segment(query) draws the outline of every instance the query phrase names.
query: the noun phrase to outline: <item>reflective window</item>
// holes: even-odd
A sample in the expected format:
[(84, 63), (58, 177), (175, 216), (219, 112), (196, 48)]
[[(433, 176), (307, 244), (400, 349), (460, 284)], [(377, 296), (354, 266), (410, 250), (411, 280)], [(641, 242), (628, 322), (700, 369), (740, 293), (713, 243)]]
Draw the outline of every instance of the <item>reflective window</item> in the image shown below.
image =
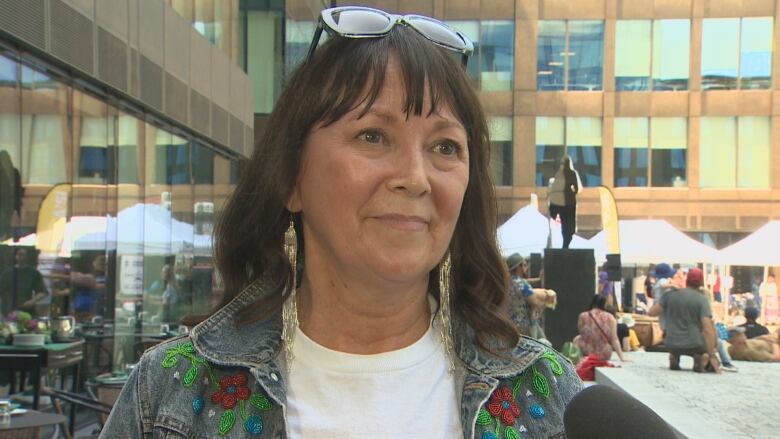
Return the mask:
[(771, 123), (769, 117), (760, 117), (751, 116), (738, 118), (730, 117), (701, 117), (700, 153), (700, 186), (718, 188), (768, 188), (770, 184), (770, 153)]
[[(22, 140), (20, 111), (19, 66), (18, 60), (11, 54), (4, 56), (0, 51), (0, 107), (0, 241), (16, 237), (20, 233), (18, 229), (19, 225), (18, 219), (21, 214), (23, 198), (23, 188), (20, 170), (23, 166), (21, 161), (22, 155), (21, 144)], [(1, 291), (4, 286), (0, 285), (0, 297), (5, 298), (6, 291)], [(6, 306), (0, 303), (4, 311)]]
[[(75, 114), (74, 121), (74, 146), (74, 162), (77, 166), (77, 182), (82, 183), (106, 184), (109, 180), (109, 172), (114, 170), (113, 164), (114, 160), (113, 154), (115, 151), (112, 147), (109, 154), (109, 127), (107, 112), (107, 106), (104, 102), (81, 91), (74, 91), (73, 96)], [(113, 148), (113, 138), (110, 143)]]
[(707, 19), (703, 20), (702, 49), (702, 88), (711, 90), (744, 88), (751, 89), (765, 89), (771, 87), (771, 72), (773, 36), (773, 19), (769, 17), (755, 17), (753, 18), (729, 18)]
[[(479, 52), (480, 90), (512, 90), (513, 65), (514, 21), (481, 21), (481, 26)], [(476, 57), (469, 62), (477, 61)]]
[(688, 140), (687, 119), (680, 117), (657, 117), (650, 120), (650, 127), (651, 165), (652, 169), (651, 178), (651, 185), (655, 187), (687, 187), (687, 150)]
[(699, 148), (700, 186), (704, 188), (709, 187), (716, 187), (727, 188), (736, 187), (736, 121), (734, 117), (700, 117), (700, 143)]
[(474, 45), (474, 53), (468, 63), (468, 72), (470, 76), (481, 90), (511, 90), (513, 77), (514, 41), (514, 22), (507, 20), (486, 20), (484, 21), (448, 21), (447, 23), (468, 37)]
[(569, 155), (575, 168), (578, 172), (584, 186), (597, 186), (601, 184), (601, 156), (602, 138), (601, 119), (588, 117), (537, 117), (536, 122), (536, 186), (546, 186), (557, 170), (564, 153)]
[(738, 147), (737, 164), (737, 186), (741, 188), (770, 188), (770, 175), (771, 125), (770, 117), (759, 117), (749, 116), (738, 118), (738, 136), (737, 143)]
[(602, 89), (603, 52), (604, 40), (604, 26), (602, 21), (569, 21), (569, 48), (567, 53), (568, 57), (568, 90), (577, 90), (594, 91)]
[(614, 122), (614, 187), (648, 186), (649, 138), (649, 123), (648, 118), (615, 117)]
[(617, 20), (616, 25), (615, 50), (615, 87), (617, 91), (638, 91), (649, 90), (650, 86), (651, 34), (651, 22), (647, 20)]
[(535, 123), (536, 147), (536, 170), (535, 185), (541, 187), (546, 187), (550, 179), (553, 178), (558, 168), (560, 161), (563, 157), (565, 152), (565, 142), (564, 117), (537, 117)]
[(242, 40), (239, 36), (238, 22), (239, 12), (239, 3), (255, 3), (236, 0), (166, 0), (165, 2), (175, 11), (192, 25), (195, 30), (230, 57), (235, 63), (238, 58), (238, 47)]
[(653, 21), (652, 71), (652, 90), (657, 91), (675, 91), (688, 89), (690, 46), (690, 19), (666, 19)]
[(601, 157), (602, 135), (602, 122), (600, 118), (586, 117), (566, 117), (566, 152), (572, 159), (572, 163), (580, 176), (583, 186), (597, 186), (601, 184)]
[(537, 90), (583, 90), (587, 91), (602, 90), (602, 85), (604, 31), (604, 25), (602, 21), (539, 21), (537, 56)]
[(716, 19), (703, 19), (701, 64), (702, 84), (702, 89), (736, 89), (736, 81), (738, 73), (739, 41), (739, 18), (720, 18)]
[(49, 76), (23, 65), (21, 71), (22, 103), (21, 114), (22, 150), (26, 159), (21, 170), (23, 182), (27, 184), (54, 184), (67, 182), (73, 170), (67, 164), (71, 163), (71, 142), (63, 140), (71, 137), (67, 111), (70, 92), (71, 88), (61, 83), (52, 80)]
[(141, 155), (142, 150), (139, 146), (142, 139), (142, 133), (143, 125), (141, 121), (135, 117), (124, 113), (118, 113), (113, 124), (110, 123), (109, 126), (115, 126), (116, 132), (116, 146), (117, 180), (118, 183), (127, 183), (138, 184), (142, 179), (140, 173), (142, 169), (138, 164), (143, 162), (143, 158)]
[(538, 26), (537, 65), (537, 89), (547, 91), (564, 90), (565, 86), (566, 36), (566, 21), (539, 21)]
[[(71, 87), (73, 78), (40, 72), (33, 57), (20, 60), (15, 52), (0, 52), (0, 239), (5, 245), (0, 246), (0, 311), (4, 314), (18, 308), (42, 316), (72, 315), (82, 323), (90, 322), (94, 327), (83, 332), (89, 343), (100, 344), (101, 354), (90, 358), (83, 370), (88, 378), (102, 372), (124, 371), (127, 364), (136, 363), (149, 335), (159, 339), (170, 336), (166, 329), (177, 330), (182, 315), (205, 312), (222, 299), (221, 288), (211, 260), (211, 233), (216, 216), (234, 187), (239, 174), (238, 158), (221, 156), (212, 146), (200, 143), (177, 131), (165, 129), (150, 115), (121, 111), (106, 97)], [(13, 273), (20, 268), (29, 274), (30, 283), (14, 284)]]
[(241, 25), (241, 64), (252, 82), (254, 112), (258, 114), (269, 114), (272, 110), (275, 102), (281, 92), (284, 65), (283, 56), (283, 42), (282, 38), (283, 14), (282, 9), (269, 9), (267, 2), (242, 2), (240, 15)]
[(753, 17), (742, 19), (740, 50), (740, 87), (744, 89), (768, 89), (771, 85), (771, 72), (773, 37), (773, 19), (769, 17)]
[(447, 24), (453, 27), (470, 39), (474, 47), (474, 51), (467, 65), (467, 71), (470, 78), (478, 85), (480, 80), (480, 60), (479, 56), (480, 52), (480, 41), (481, 37), (480, 33), (480, 21), (474, 20), (468, 21), (447, 21)]
[(490, 132), (491, 148), (490, 165), (492, 174), (493, 184), (501, 186), (512, 186), (512, 170), (513, 166), (512, 159), (512, 132), (513, 126), (511, 117), (492, 117), (488, 120)]
[[(316, 22), (312, 21), (302, 21), (287, 19), (285, 22), (285, 53), (284, 51), (285, 76), (289, 76), (297, 65), (305, 59), (316, 29)], [(320, 39), (325, 41), (325, 35)]]

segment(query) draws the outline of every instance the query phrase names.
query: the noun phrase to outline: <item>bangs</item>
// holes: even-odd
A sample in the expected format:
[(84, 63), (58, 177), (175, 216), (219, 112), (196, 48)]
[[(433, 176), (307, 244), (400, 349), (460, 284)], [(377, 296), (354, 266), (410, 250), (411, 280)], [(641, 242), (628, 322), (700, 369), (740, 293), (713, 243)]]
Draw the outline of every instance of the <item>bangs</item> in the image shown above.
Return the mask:
[(313, 102), (312, 114), (317, 115), (310, 126), (321, 124), (326, 126), (338, 120), (348, 112), (363, 107), (359, 117), (364, 116), (371, 108), (383, 88), (388, 62), (392, 55), (397, 61), (402, 73), (405, 90), (404, 111), (407, 115), (421, 116), (427, 96), (430, 110), (426, 116), (437, 113), (441, 105), (448, 106), (463, 125), (468, 126), (466, 122), (472, 119), (467, 108), (459, 107), (454, 91), (465, 85), (456, 79), (462, 68), (459, 61), (455, 59), (455, 53), (438, 47), (406, 26), (398, 25), (385, 37), (360, 39), (333, 37), (316, 50), (309, 66), (303, 66), (318, 83)]

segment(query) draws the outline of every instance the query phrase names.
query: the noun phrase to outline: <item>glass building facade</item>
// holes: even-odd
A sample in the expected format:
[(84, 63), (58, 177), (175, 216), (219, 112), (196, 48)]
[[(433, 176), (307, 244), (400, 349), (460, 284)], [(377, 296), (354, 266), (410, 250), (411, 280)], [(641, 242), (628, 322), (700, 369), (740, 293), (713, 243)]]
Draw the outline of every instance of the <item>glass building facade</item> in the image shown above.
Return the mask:
[[(238, 180), (242, 155), (137, 102), (47, 58), (45, 54), (32, 53), (0, 37), (0, 306), (3, 316), (20, 309), (39, 317), (71, 315), (81, 324), (87, 352), (83, 375), (90, 378), (102, 372), (121, 371), (137, 361), (150, 339), (159, 340), (178, 332), (182, 316), (209, 312), (221, 299), (221, 286), (212, 258), (212, 227)], [(202, 15), (201, 2), (191, 2), (195, 15), (213, 23), (201, 27), (218, 47), (229, 34), (216, 18)], [(28, 282), (20, 273), (29, 273), (43, 282)], [(45, 293), (41, 301), (29, 302), (36, 293)]]

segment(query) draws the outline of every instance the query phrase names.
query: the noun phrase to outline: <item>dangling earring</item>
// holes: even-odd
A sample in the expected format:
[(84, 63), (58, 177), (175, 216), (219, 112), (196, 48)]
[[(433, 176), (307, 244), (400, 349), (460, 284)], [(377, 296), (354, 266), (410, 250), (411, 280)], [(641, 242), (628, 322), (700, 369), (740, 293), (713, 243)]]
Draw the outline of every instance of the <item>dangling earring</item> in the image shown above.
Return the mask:
[(451, 271), (452, 267), (451, 258), (449, 251), (441, 262), (439, 268), (439, 282), (440, 304), (440, 326), (441, 338), (449, 363), (448, 369), (451, 374), (454, 371), (455, 363), (455, 358), (452, 337), (450, 302), (451, 285)]
[(291, 214), (288, 228), (285, 232), (284, 237), (284, 249), (290, 263), (292, 278), (292, 282), (289, 295), (282, 307), (282, 336), (288, 373), (293, 360), (293, 344), (296, 331), (299, 325), (297, 312), (296, 293), (297, 271), (296, 272), (297, 252), (297, 235), (295, 228), (292, 214)]

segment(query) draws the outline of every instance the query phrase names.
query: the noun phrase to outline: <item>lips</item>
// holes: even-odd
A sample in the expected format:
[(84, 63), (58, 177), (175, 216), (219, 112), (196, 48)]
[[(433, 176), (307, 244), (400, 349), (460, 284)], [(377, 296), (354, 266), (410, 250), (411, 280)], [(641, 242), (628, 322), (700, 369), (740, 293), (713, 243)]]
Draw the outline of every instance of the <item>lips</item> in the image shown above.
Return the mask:
[(404, 231), (422, 231), (426, 229), (428, 225), (428, 221), (422, 217), (397, 214), (387, 214), (375, 217), (376, 220), (385, 225), (391, 228)]

